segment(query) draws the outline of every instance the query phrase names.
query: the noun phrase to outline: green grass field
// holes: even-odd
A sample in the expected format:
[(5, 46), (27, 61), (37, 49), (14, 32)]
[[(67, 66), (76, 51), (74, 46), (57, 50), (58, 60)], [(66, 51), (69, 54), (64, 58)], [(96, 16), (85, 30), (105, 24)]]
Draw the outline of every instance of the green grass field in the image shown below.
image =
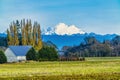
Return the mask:
[(51, 62), (32, 62), (20, 63), (4, 64), (0, 64), (0, 80), (2, 79), (2, 80), (6, 79), (11, 80), (44, 80), (84, 80), (103, 80), (120, 80), (120, 57), (112, 57), (100, 58), (96, 57), (98, 58), (86, 58), (86, 61), (68, 61), (59, 62), (61, 61)]

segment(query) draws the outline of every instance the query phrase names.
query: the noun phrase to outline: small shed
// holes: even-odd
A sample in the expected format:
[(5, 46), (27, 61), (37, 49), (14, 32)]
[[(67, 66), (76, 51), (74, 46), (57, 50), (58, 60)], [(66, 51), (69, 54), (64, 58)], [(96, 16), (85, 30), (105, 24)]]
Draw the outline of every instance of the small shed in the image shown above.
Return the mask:
[(7, 62), (14, 62), (25, 61), (26, 59), (26, 55), (28, 51), (33, 47), (31, 46), (10, 46), (6, 49), (5, 54), (7, 58)]

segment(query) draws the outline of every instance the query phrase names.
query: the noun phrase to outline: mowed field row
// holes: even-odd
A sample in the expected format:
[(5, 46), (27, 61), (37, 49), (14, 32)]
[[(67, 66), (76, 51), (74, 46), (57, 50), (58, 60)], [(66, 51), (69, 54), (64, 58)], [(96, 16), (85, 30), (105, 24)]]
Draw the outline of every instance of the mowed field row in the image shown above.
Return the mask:
[(120, 57), (99, 57), (101, 58), (96, 57), (92, 57), (90, 58), (86, 58), (86, 61), (64, 61), (46, 62), (30, 62), (14, 63), (4, 64), (0, 64), (0, 79), (4, 80), (5, 79), (14, 80), (14, 79), (34, 80), (52, 80), (73, 80), (73, 79), (77, 80), (86, 79), (105, 80), (113, 79), (114, 80), (119, 80), (120, 78)]

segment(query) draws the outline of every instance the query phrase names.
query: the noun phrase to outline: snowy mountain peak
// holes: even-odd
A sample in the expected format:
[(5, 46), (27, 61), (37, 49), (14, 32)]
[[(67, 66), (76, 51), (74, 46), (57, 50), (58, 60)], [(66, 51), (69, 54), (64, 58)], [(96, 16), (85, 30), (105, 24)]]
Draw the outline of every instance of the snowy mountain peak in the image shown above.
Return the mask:
[(71, 26), (64, 24), (66, 23), (59, 23), (59, 24), (55, 26), (55, 28), (48, 27), (46, 30), (43, 30), (43, 34), (48, 35), (56, 34), (59, 35), (67, 35), (80, 34), (85, 34), (85, 32), (74, 25), (69, 25)]

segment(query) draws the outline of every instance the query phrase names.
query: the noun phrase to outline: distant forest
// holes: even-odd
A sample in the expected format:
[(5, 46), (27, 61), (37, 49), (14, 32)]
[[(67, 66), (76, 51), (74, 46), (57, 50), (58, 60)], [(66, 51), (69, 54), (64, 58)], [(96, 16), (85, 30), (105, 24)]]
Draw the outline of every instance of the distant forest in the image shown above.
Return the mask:
[(70, 57), (101, 57), (116, 56), (120, 56), (120, 36), (116, 36), (116, 37), (111, 40), (112, 41), (106, 40), (102, 42), (100, 42), (94, 37), (86, 37), (84, 40), (84, 42), (77, 46), (71, 47), (66, 46), (62, 48), (64, 49), (61, 50), (65, 51), (65, 55), (63, 56)]

